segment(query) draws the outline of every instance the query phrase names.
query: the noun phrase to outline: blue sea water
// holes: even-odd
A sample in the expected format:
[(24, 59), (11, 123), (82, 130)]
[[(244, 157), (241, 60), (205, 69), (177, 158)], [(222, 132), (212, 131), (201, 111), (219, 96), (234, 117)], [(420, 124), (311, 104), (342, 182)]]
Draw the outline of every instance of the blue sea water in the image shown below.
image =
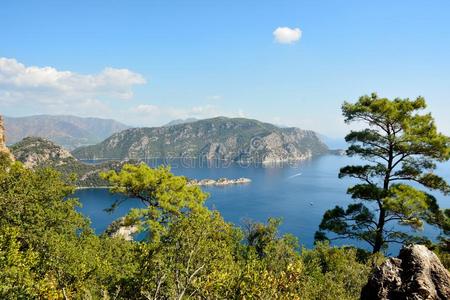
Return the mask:
[[(176, 162), (171, 163), (173, 173), (197, 179), (211, 178), (216, 179), (223, 177), (230, 178), (248, 177), (253, 181), (248, 184), (217, 187), (203, 187), (204, 191), (211, 195), (205, 204), (210, 208), (218, 210), (226, 220), (239, 225), (246, 219), (264, 222), (270, 217), (277, 217), (282, 218), (283, 222), (280, 229), (281, 233), (291, 233), (298, 237), (301, 245), (312, 248), (314, 240), (314, 234), (318, 227), (325, 211), (337, 205), (345, 206), (353, 201), (346, 193), (346, 188), (357, 181), (346, 178), (338, 179), (338, 173), (340, 168), (348, 164), (355, 164), (355, 159), (342, 156), (328, 155), (289, 165), (256, 165), (194, 164), (183, 164)], [(129, 199), (123, 203), (111, 214), (105, 211), (120, 196), (112, 195), (105, 189), (85, 189), (76, 191), (75, 196), (79, 198), (82, 204), (81, 212), (90, 218), (93, 227), (97, 233), (102, 233), (112, 221), (126, 214), (130, 208), (143, 206), (137, 199)], [(450, 196), (445, 196), (441, 194), (435, 194), (441, 207), (450, 209)], [(439, 174), (450, 181), (450, 167), (448, 163), (437, 170)], [(439, 231), (426, 225), (422, 234), (431, 237), (436, 237)], [(368, 245), (349, 240), (344, 241), (335, 241), (336, 245), (351, 244), (363, 247)], [(394, 245), (388, 250), (396, 254), (399, 246)], [(154, 162), (149, 164), (155, 166)]]

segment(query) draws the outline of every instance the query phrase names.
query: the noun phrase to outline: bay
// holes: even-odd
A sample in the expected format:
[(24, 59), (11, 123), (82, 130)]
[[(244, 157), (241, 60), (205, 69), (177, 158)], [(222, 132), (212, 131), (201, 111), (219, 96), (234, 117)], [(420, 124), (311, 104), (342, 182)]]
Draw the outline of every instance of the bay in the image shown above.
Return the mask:
[[(339, 169), (345, 165), (358, 163), (355, 159), (344, 156), (328, 155), (301, 162), (286, 164), (264, 165), (244, 165), (217, 163), (210, 164), (195, 162), (161, 161), (149, 162), (152, 167), (162, 163), (171, 165), (173, 173), (197, 179), (203, 179), (207, 178), (216, 179), (223, 177), (234, 179), (241, 177), (251, 178), (252, 182), (248, 184), (238, 185), (201, 187), (205, 191), (211, 195), (205, 203), (209, 208), (218, 210), (226, 220), (241, 226), (246, 219), (264, 222), (270, 217), (282, 218), (283, 222), (280, 228), (281, 233), (290, 233), (295, 235), (303, 246), (312, 247), (314, 242), (314, 234), (318, 227), (325, 211), (337, 205), (345, 206), (353, 202), (346, 193), (347, 187), (357, 182), (348, 178), (342, 179), (338, 178)], [(97, 233), (103, 232), (112, 221), (124, 215), (133, 207), (142, 207), (141, 203), (135, 199), (128, 199), (115, 210), (112, 214), (105, 211), (115, 200), (119, 199), (119, 195), (111, 195), (107, 189), (81, 189), (74, 194), (82, 204), (80, 211), (90, 219), (93, 227)], [(450, 208), (450, 197), (435, 193), (441, 208)], [(450, 181), (450, 169), (448, 163), (438, 167), (438, 173), (445, 178)], [(425, 225), (424, 231), (418, 233), (433, 238), (439, 233), (436, 229)], [(332, 242), (337, 245), (350, 244), (362, 247), (368, 247), (363, 243), (346, 240)], [(388, 251), (396, 253), (399, 245), (392, 245)]]

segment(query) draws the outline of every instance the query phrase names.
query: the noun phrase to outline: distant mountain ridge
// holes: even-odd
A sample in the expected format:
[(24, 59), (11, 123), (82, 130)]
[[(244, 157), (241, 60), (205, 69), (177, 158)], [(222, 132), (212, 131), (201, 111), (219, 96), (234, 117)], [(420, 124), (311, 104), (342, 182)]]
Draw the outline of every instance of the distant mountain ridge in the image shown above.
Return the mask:
[(263, 163), (302, 160), (314, 156), (328, 153), (328, 148), (320, 139), (316, 132), (295, 128), (280, 128), (272, 124), (261, 122), (253, 119), (217, 117), (193, 122), (169, 126), (146, 128), (131, 128), (115, 134), (99, 144), (77, 148), (71, 154), (80, 159), (120, 159), (167, 158), (178, 158), (182, 157), (216, 159), (232, 161), (251, 161)]
[(7, 140), (8, 144), (13, 144), (18, 142), (24, 138), (31, 136), (45, 138), (69, 150), (79, 147), (98, 143), (113, 134), (128, 128), (128, 126), (112, 119), (90, 118), (86, 118), (67, 115), (34, 115), (36, 116), (18, 117), (4, 117)]

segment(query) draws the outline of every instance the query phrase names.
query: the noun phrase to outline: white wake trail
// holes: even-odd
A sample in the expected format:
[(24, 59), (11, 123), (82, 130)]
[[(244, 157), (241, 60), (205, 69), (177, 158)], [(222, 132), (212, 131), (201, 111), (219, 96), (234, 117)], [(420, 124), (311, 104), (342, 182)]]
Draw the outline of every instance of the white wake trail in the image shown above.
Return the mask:
[(302, 173), (298, 173), (296, 174), (295, 174), (291, 176), (290, 176), (286, 179), (289, 179), (297, 177), (302, 175)]

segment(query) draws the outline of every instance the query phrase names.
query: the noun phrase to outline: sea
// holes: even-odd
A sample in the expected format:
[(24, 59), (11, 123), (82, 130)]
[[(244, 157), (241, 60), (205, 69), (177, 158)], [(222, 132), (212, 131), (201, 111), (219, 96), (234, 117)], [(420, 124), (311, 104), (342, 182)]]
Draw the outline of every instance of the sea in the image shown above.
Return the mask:
[[(161, 160), (148, 161), (149, 165), (153, 167), (161, 164), (170, 165), (173, 173), (195, 179), (217, 179), (223, 177), (233, 179), (243, 177), (251, 179), (251, 183), (238, 185), (201, 187), (209, 196), (205, 204), (211, 209), (218, 210), (226, 220), (240, 226), (249, 221), (266, 222), (270, 217), (281, 218), (280, 234), (290, 233), (297, 237), (301, 246), (311, 248), (314, 244), (314, 235), (318, 228), (325, 211), (338, 205), (344, 207), (354, 202), (347, 193), (347, 188), (358, 181), (348, 178), (338, 179), (339, 169), (345, 165), (358, 164), (362, 162), (346, 156), (332, 155), (326, 155), (299, 162), (266, 164), (255, 164), (247, 163), (235, 164), (220, 162)], [(78, 210), (91, 220), (92, 226), (98, 235), (103, 232), (111, 222), (124, 215), (132, 208), (142, 206), (138, 199), (127, 199), (111, 213), (106, 210), (117, 200), (124, 196), (111, 194), (108, 189), (78, 189), (75, 194), (83, 206)], [(435, 239), (440, 232), (435, 228), (425, 224), (424, 229), (416, 233)], [(332, 242), (333, 245), (353, 245), (368, 249), (368, 244), (352, 240), (337, 240)], [(437, 193), (431, 193), (436, 197), (441, 208), (450, 208), (450, 197)], [(450, 181), (450, 163), (438, 165), (437, 173)], [(397, 254), (400, 246), (393, 243), (388, 250), (388, 254)]]

